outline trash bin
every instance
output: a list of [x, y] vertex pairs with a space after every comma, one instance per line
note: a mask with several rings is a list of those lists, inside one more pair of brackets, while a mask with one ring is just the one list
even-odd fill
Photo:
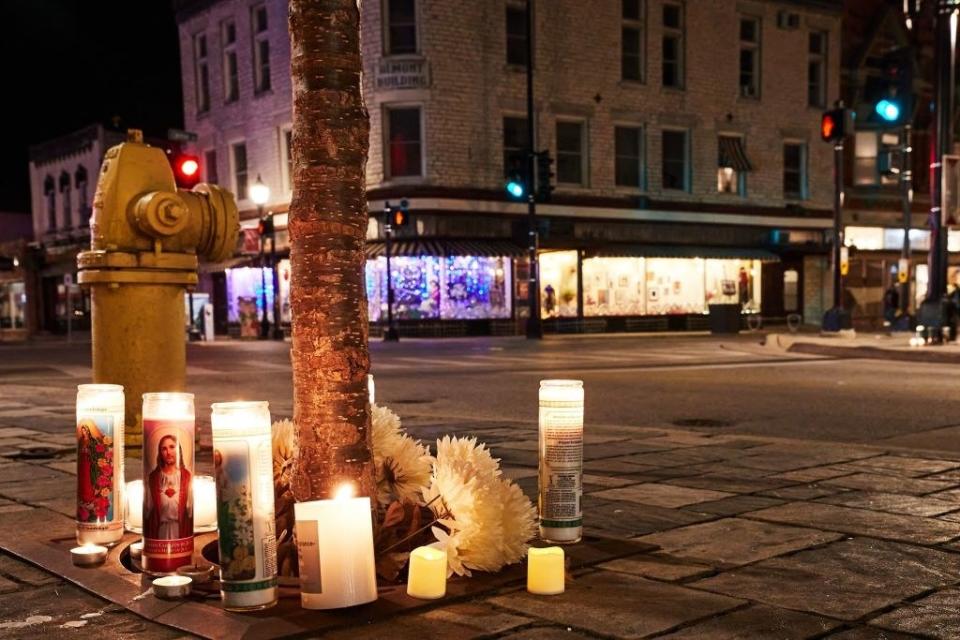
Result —
[[731, 303], [725, 304], [709, 304], [709, 323], [711, 334], [734, 334], [739, 333], [741, 326], [741, 309], [739, 304]]

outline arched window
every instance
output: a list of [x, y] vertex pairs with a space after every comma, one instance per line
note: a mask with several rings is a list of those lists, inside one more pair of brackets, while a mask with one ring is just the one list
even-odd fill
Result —
[[85, 167], [81, 165], [76, 170], [74, 176], [74, 183], [77, 193], [77, 199], [78, 207], [80, 228], [88, 227], [91, 213], [91, 203], [89, 198], [88, 181], [88, 173]]
[[70, 175], [64, 170], [59, 177], [59, 190], [61, 195], [62, 209], [64, 228], [68, 229], [72, 227], [71, 189], [71, 182]]
[[55, 182], [53, 176], [47, 175], [44, 181], [43, 191], [45, 200], [47, 220], [47, 229], [52, 231], [57, 229], [57, 222], [55, 202]]

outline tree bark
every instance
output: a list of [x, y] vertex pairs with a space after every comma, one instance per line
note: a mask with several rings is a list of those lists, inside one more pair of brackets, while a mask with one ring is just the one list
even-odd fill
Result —
[[364, 282], [364, 244], [368, 220], [365, 184], [369, 123], [360, 88], [359, 12], [356, 0], [290, 0], [289, 9], [293, 95], [293, 193], [288, 224], [291, 252], [292, 358], [295, 424], [300, 448], [293, 469], [292, 488], [297, 501], [328, 498], [343, 483], [353, 484], [356, 495], [376, 496], [366, 378], [369, 369], [368, 324]]

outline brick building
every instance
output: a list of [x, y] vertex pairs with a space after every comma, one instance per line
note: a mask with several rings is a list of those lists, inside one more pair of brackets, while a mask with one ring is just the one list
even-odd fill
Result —
[[[770, 319], [797, 312], [816, 324], [829, 300], [825, 232], [831, 225], [831, 149], [818, 136], [821, 111], [839, 96], [841, 2], [828, 0], [734, 1], [623, 0], [599, 4], [559, 0], [534, 3], [535, 145], [556, 159], [552, 202], [538, 206], [541, 235], [541, 299], [549, 330], [700, 327], [709, 303], [728, 302]], [[460, 327], [479, 322], [487, 329], [510, 331], [526, 310], [525, 204], [511, 200], [503, 189], [505, 175], [522, 163], [526, 145], [526, 4], [500, 0], [376, 0], [362, 3], [363, 87], [371, 120], [367, 183], [371, 217], [367, 267], [371, 320], [379, 319], [386, 295], [379, 215], [386, 203], [407, 199], [413, 223], [400, 231], [393, 277], [399, 317], [413, 328], [428, 323]], [[207, 178], [237, 191], [249, 227], [255, 223], [256, 209], [242, 194], [258, 175], [274, 194], [267, 206], [282, 229], [289, 198], [290, 85], [286, 1], [177, 0], [187, 130], [198, 133], [197, 149], [205, 159]], [[258, 295], [262, 274], [233, 263], [206, 282], [233, 321], [233, 298]]]

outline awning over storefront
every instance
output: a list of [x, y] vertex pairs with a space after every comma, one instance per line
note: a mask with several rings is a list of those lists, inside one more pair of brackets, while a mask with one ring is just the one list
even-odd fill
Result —
[[[419, 256], [423, 255], [440, 256], [519, 257], [526, 255], [525, 249], [508, 240], [494, 239], [461, 240], [447, 239], [433, 239], [417, 238], [415, 239], [396, 239], [391, 242], [391, 256]], [[367, 241], [365, 249], [365, 253], [368, 258], [377, 258], [385, 255], [385, 243], [381, 241]]]
[[200, 273], [213, 273], [222, 272], [229, 268], [254, 267], [259, 266], [260, 262], [260, 255], [244, 255], [242, 256], [236, 256], [220, 262], [201, 262], [198, 269]]
[[729, 247], [714, 247], [675, 245], [612, 244], [587, 251], [585, 257], [640, 257], [663, 258], [694, 258], [717, 259], [741, 259], [758, 260], [762, 262], [777, 262], [781, 259], [776, 254], [762, 249]]
[[739, 137], [729, 136], [721, 136], [719, 139], [719, 159], [718, 166], [731, 168], [739, 172], [752, 171], [752, 166], [747, 157], [743, 144], [743, 139]]

